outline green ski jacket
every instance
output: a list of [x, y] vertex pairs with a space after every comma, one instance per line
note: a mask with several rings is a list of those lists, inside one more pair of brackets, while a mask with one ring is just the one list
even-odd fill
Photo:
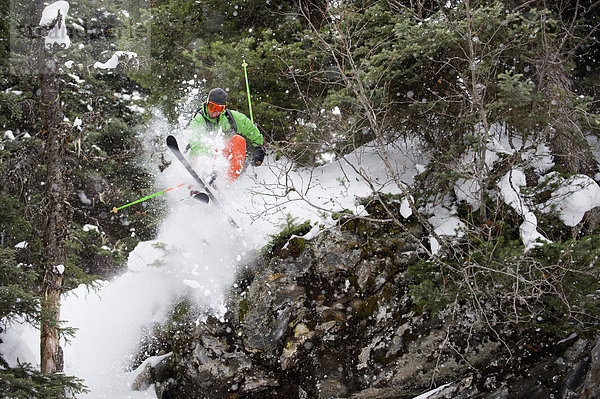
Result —
[[227, 109], [220, 114], [218, 118], [212, 119], [208, 117], [208, 113], [206, 109], [206, 102], [202, 107], [190, 124], [190, 128], [193, 132], [190, 141], [190, 155], [195, 156], [205, 154], [213, 154], [212, 149], [202, 140], [205, 136], [217, 131], [220, 129], [223, 133], [225, 137], [230, 137], [236, 134], [239, 134], [246, 139], [247, 143], [254, 147], [262, 145], [264, 140], [263, 136], [250, 119], [240, 112]]

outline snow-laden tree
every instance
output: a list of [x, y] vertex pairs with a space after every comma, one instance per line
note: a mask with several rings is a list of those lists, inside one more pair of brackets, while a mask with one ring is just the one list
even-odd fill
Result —
[[[134, 247], [140, 237], [150, 237], [154, 228], [151, 222], [158, 209], [113, 216], [108, 212], [114, 205], [146, 195], [151, 185], [141, 162], [137, 162], [141, 144], [134, 127], [144, 122], [143, 108], [139, 106], [144, 94], [126, 75], [128, 65], [112, 70], [94, 69], [94, 62], [106, 62], [114, 54], [120, 39], [132, 39], [123, 26], [136, 14], [115, 8], [114, 2], [58, 2], [45, 6], [36, 2], [15, 0], [3, 5], [2, 24], [2, 59], [0, 63], [0, 102], [3, 111], [0, 120], [0, 194], [4, 208], [0, 214], [2, 268], [16, 265], [23, 274], [21, 291], [8, 290], [3, 292], [17, 303], [3, 302], [2, 317], [3, 328], [13, 320], [23, 320], [41, 326], [42, 342], [41, 358], [42, 374], [33, 371], [32, 366], [7, 369], [0, 378], [10, 380], [16, 396], [21, 379], [30, 378], [31, 385], [52, 382], [52, 390], [61, 384], [73, 391], [81, 391], [81, 385], [59, 373], [62, 366], [60, 339], [73, 331], [60, 320], [60, 295], [82, 283], [90, 283], [100, 275], [109, 276], [122, 267], [126, 251]], [[13, 273], [0, 276], [3, 286], [15, 288]], [[38, 387], [38, 392], [55, 392], [47, 390]], [[97, 227], [81, 229], [85, 225]]]

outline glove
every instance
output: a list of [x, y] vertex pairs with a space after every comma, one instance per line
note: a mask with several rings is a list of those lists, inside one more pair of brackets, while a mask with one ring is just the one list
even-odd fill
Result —
[[252, 159], [252, 164], [255, 166], [260, 166], [262, 163], [264, 159], [265, 155], [265, 151], [263, 147], [264, 146], [259, 146], [255, 147], [254, 152]]

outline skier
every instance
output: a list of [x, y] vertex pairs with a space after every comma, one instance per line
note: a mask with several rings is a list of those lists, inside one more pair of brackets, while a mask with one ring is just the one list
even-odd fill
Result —
[[263, 136], [249, 118], [240, 112], [227, 109], [227, 93], [221, 88], [215, 88], [210, 91], [206, 101], [198, 111], [190, 124], [192, 135], [190, 142], [190, 154], [192, 158], [202, 155], [216, 155], [207, 138], [221, 131], [227, 139], [223, 151], [223, 155], [229, 162], [227, 177], [228, 182], [236, 181], [244, 166], [248, 141], [253, 150], [252, 165], [257, 166], [261, 165], [264, 159], [265, 153], [263, 145]]

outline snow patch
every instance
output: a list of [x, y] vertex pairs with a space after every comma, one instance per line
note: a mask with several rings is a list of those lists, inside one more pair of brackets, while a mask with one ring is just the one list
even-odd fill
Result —
[[446, 388], [452, 385], [452, 383], [448, 383], [429, 391], [422, 394], [418, 396], [413, 398], [414, 399], [427, 399], [438, 393], [442, 391]]
[[4, 138], [10, 141], [14, 141], [15, 139], [14, 133], [10, 130], [6, 130], [4, 134]]
[[[413, 213], [412, 209], [411, 209], [409, 200], [407, 198], [403, 198], [402, 200], [400, 209], [400, 213], [405, 219], [410, 217]], [[414, 203], [414, 199], [411, 195], [410, 197], [412, 197], [410, 201]]]
[[312, 228], [309, 232], [302, 237], [303, 238], [306, 240], [311, 240], [315, 238], [321, 233], [321, 229], [318, 224], [312, 227]]
[[524, 222], [520, 226], [520, 235], [525, 246], [526, 251], [534, 247], [543, 245], [543, 243], [547, 243], [552, 242], [537, 231], [538, 224], [537, 217], [531, 212], [527, 212], [524, 216]]
[[543, 209], [547, 212], [554, 210], [558, 212], [558, 216], [563, 223], [568, 226], [575, 226], [581, 222], [586, 212], [600, 205], [600, 188], [596, 182], [588, 176], [584, 175], [575, 175], [563, 181], [560, 187], [552, 193], [551, 197], [546, 203]]
[[15, 245], [14, 249], [24, 249], [28, 247], [28, 242], [24, 241], [22, 241]]
[[530, 210], [521, 194], [521, 187], [526, 186], [526, 178], [524, 173], [518, 169], [513, 169], [503, 176], [498, 185], [500, 189], [500, 194], [506, 204], [510, 205], [518, 214], [524, 218], [524, 222], [520, 226], [520, 235], [526, 251], [534, 247], [542, 245], [551, 241], [546, 238], [536, 230], [538, 226], [537, 218]]
[[129, 379], [132, 383], [140, 374], [142, 374], [148, 365], [153, 368], [157, 366], [163, 360], [172, 356], [173, 352], [170, 352], [163, 355], [156, 356], [152, 356], [143, 361], [141, 365], [137, 367], [134, 371], [132, 371]]
[[[85, 205], [92, 205], [92, 202], [88, 197], [85, 192], [81, 191], [80, 190], [77, 194], [80, 201], [82, 203]], [[84, 230], [87, 231], [89, 230]]]
[[[427, 219], [434, 229], [434, 231], [438, 236], [461, 237], [464, 235], [465, 224], [456, 216], [456, 207], [452, 206], [443, 206], [439, 205], [434, 207], [427, 213], [433, 213], [433, 215]], [[440, 252], [441, 245], [435, 237], [431, 236], [429, 239], [432, 254], [436, 255]]]
[[459, 202], [466, 202], [471, 205], [474, 211], [478, 210], [480, 206], [480, 192], [481, 188], [478, 180], [472, 179], [459, 178], [455, 183], [454, 190], [456, 197]]
[[77, 75], [73, 73], [67, 73], [67, 76], [71, 77], [77, 84], [81, 85], [85, 83], [85, 80], [84, 80], [80, 77]]
[[145, 241], [137, 244], [136, 248], [128, 256], [127, 266], [130, 271], [138, 272], [142, 271], [151, 265], [153, 265], [159, 260], [165, 256], [165, 251], [163, 246], [157, 241]]
[[21, 321], [16, 321], [9, 324], [6, 329], [0, 332], [0, 352], [3, 358], [9, 365], [9, 367], [17, 367], [19, 363], [29, 363], [33, 365], [39, 364], [39, 346], [31, 345], [31, 342], [35, 342], [39, 333], [33, 326]]
[[94, 231], [99, 232], [99, 227], [94, 225], [88, 224], [87, 224], [83, 226], [82, 229], [85, 232]]
[[[454, 189], [456, 197], [459, 202], [465, 202], [472, 206], [473, 211], [478, 210], [481, 206], [480, 195], [481, 191], [480, 178], [485, 178], [487, 175], [487, 171], [491, 169], [497, 161], [503, 157], [513, 155], [520, 151], [520, 160], [529, 167], [531, 167], [541, 174], [546, 172], [554, 166], [550, 150], [548, 146], [544, 144], [536, 144], [529, 141], [524, 142], [518, 138], [510, 138], [504, 131], [503, 127], [499, 124], [495, 124], [490, 128], [488, 140], [486, 144], [485, 161], [485, 167], [480, 172], [475, 165], [479, 164], [479, 154], [473, 151], [468, 152], [461, 158], [458, 170], [465, 175], [456, 181]], [[477, 175], [482, 172], [482, 176]]]
[[526, 178], [524, 173], [518, 169], [513, 169], [504, 176], [498, 184], [500, 189], [500, 193], [505, 203], [509, 205], [516, 210], [518, 214], [522, 216], [529, 211], [522, 198], [520, 188], [526, 185]]

